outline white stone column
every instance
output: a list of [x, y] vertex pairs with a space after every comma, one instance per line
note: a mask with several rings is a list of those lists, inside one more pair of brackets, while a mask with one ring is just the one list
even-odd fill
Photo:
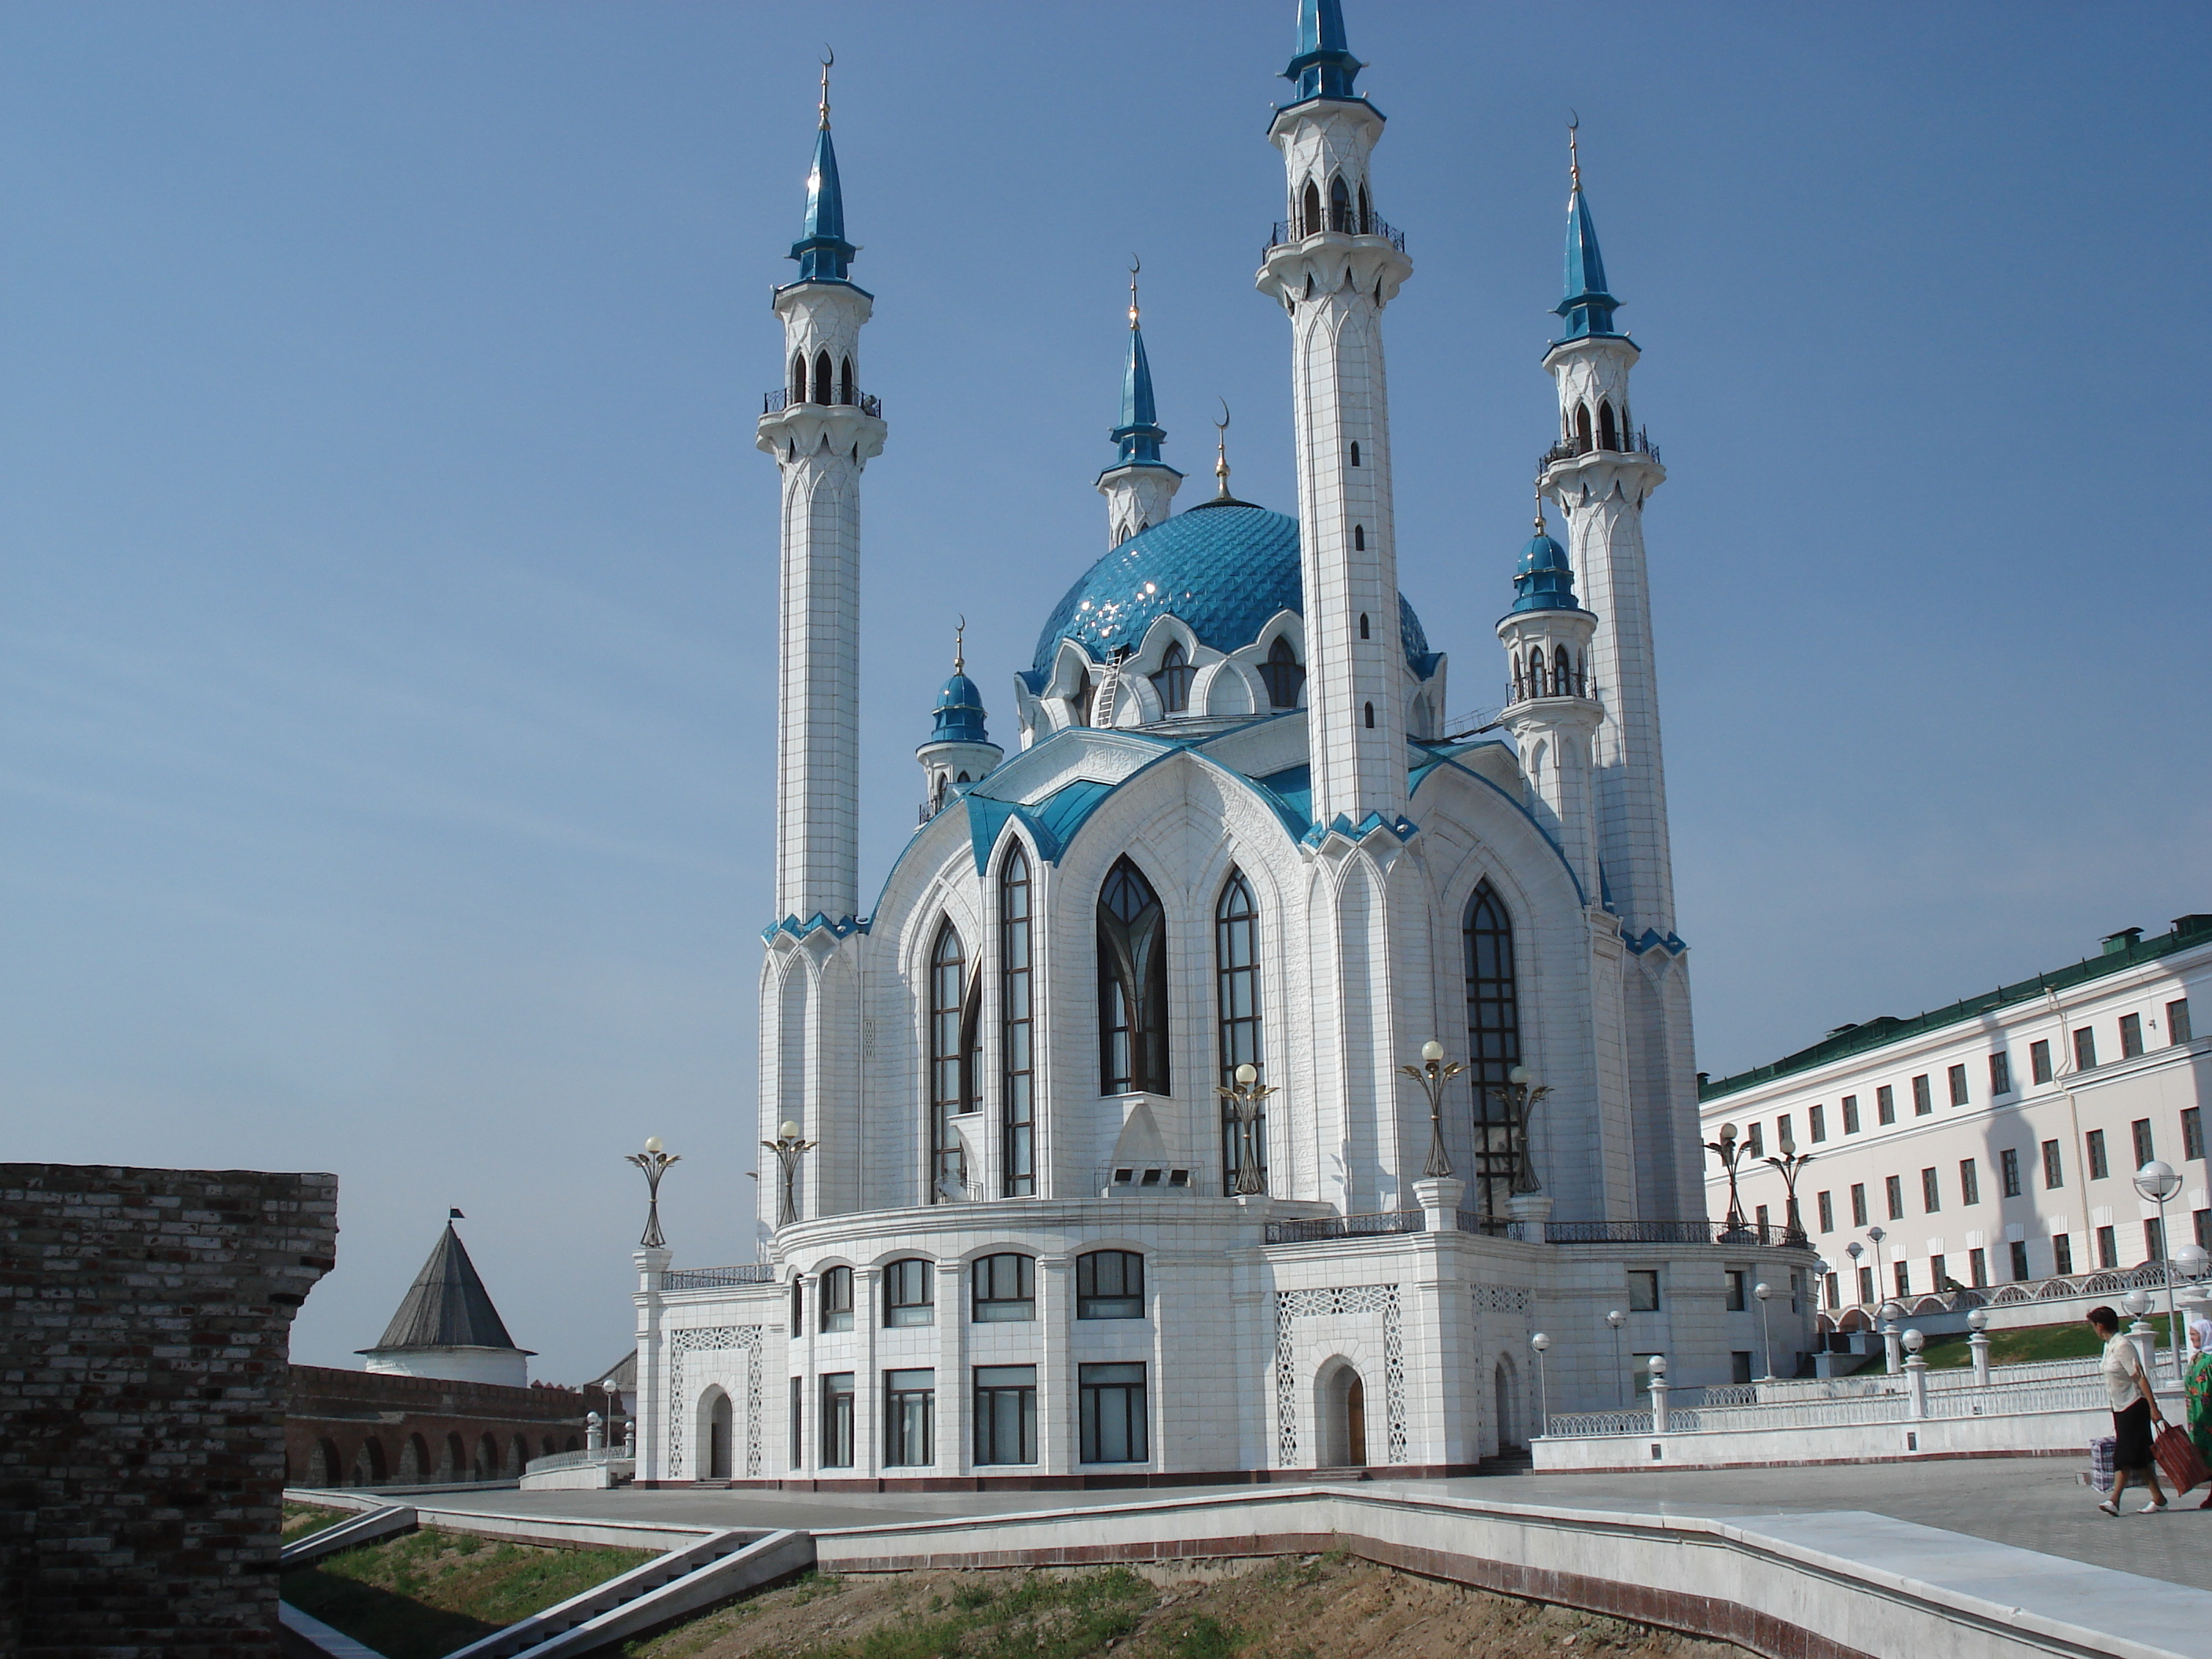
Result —
[[1038, 1358], [1038, 1474], [1063, 1475], [1074, 1473], [1078, 1467], [1076, 1375], [1071, 1356], [1075, 1311], [1073, 1258], [1066, 1255], [1039, 1255], [1036, 1259], [1036, 1288], [1042, 1340]]
[[636, 1310], [637, 1388], [636, 1391], [637, 1462], [635, 1480], [644, 1483], [669, 1479], [665, 1466], [667, 1451], [664, 1310], [660, 1286], [673, 1255], [665, 1248], [641, 1248], [632, 1253], [640, 1285], [633, 1298]]

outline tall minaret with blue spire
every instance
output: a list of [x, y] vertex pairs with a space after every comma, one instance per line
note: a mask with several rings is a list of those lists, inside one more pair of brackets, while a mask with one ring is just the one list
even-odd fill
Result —
[[1387, 396], [1380, 319], [1411, 270], [1401, 238], [1374, 213], [1369, 160], [1385, 119], [1354, 88], [1362, 65], [1348, 49], [1339, 0], [1299, 0], [1297, 52], [1283, 74], [1296, 88], [1293, 100], [1278, 108], [1268, 134], [1286, 164], [1287, 202], [1257, 283], [1285, 307], [1291, 326], [1312, 813], [1321, 825], [1399, 823], [1407, 803], [1407, 663], [1400, 633]]
[[1613, 325], [1619, 301], [1610, 291], [1580, 171], [1577, 134], [1571, 126], [1564, 295], [1555, 309], [1565, 325], [1543, 359], [1557, 386], [1560, 438], [1544, 459], [1538, 488], [1560, 507], [1581, 603], [1597, 617], [1589, 647], [1591, 684], [1605, 711], [1594, 736], [1596, 853], [1603, 902], [1616, 915], [1634, 963], [1626, 981], [1630, 1110], [1635, 1134], [1639, 1205], [1644, 1216], [1698, 1215], [1702, 1188], [1687, 976], [1675, 916], [1643, 507], [1667, 475], [1632, 416], [1628, 380], [1640, 349]]
[[846, 239], [842, 189], [831, 136], [826, 64], [803, 235], [790, 249], [799, 275], [774, 293], [774, 309], [784, 324], [784, 386], [767, 398], [757, 445], [776, 459], [781, 472], [776, 916], [799, 927], [818, 916], [833, 925], [850, 923], [858, 908], [858, 659], [859, 478], [865, 464], [880, 452], [886, 433], [875, 401], [859, 392], [859, 332], [872, 313], [872, 297], [848, 279], [856, 247]]
[[1162, 461], [1160, 447], [1165, 434], [1158, 420], [1152, 376], [1140, 326], [1136, 265], [1131, 267], [1128, 343], [1123, 382], [1120, 423], [1109, 435], [1120, 449], [1117, 461], [1100, 474], [1096, 485], [1109, 504], [1109, 546], [1115, 546], [1166, 519], [1183, 475]]

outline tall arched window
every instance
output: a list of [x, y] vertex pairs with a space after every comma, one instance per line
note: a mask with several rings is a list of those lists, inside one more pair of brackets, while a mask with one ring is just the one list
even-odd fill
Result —
[[1587, 403], [1577, 404], [1575, 414], [1575, 446], [1577, 453], [1588, 453], [1592, 447], [1592, 433], [1590, 411]]
[[830, 358], [825, 349], [817, 353], [814, 363], [812, 396], [811, 401], [822, 404], [830, 404], [833, 400], [832, 373]]
[[790, 388], [790, 400], [793, 402], [805, 402], [808, 384], [806, 363], [803, 354], [795, 353], [792, 362]]
[[[1257, 910], [1251, 888], [1241, 871], [1232, 868], [1216, 906], [1217, 1013], [1221, 1085], [1232, 1085], [1238, 1066], [1263, 1064], [1261, 1005], [1257, 961]], [[1231, 1104], [1224, 1099], [1223, 1179], [1224, 1194], [1232, 1192], [1237, 1157], [1238, 1128]], [[1254, 1127], [1253, 1147], [1264, 1183], [1267, 1163], [1264, 1110]]]
[[1540, 647], [1534, 647], [1530, 652], [1528, 660], [1529, 694], [1531, 697], [1541, 697], [1547, 695], [1547, 676], [1544, 655]]
[[1515, 1164], [1508, 1115], [1496, 1091], [1510, 1081], [1510, 1073], [1521, 1060], [1513, 929], [1508, 911], [1486, 878], [1479, 884], [1468, 903], [1464, 923], [1465, 969], [1471, 1057], [1469, 1082], [1474, 1092], [1477, 1177], [1482, 1214], [1503, 1215]]
[[841, 360], [837, 401], [842, 404], [849, 405], [855, 404], [854, 376], [852, 361], [848, 356]]
[[941, 925], [932, 952], [928, 1025], [931, 1090], [932, 1164], [930, 1201], [936, 1202], [965, 1197], [960, 1141], [951, 1119], [968, 1110], [969, 1045], [966, 1026], [968, 980], [964, 950], [957, 932], [948, 920]]
[[1158, 694], [1164, 711], [1172, 714], [1187, 712], [1194, 672], [1180, 641], [1170, 641], [1164, 653], [1160, 671], [1149, 678]]
[[1364, 551], [1365, 548], [1364, 526], [1355, 524], [1353, 527], [1353, 545], [1355, 550]]
[[1359, 638], [1365, 640], [1370, 638], [1369, 617], [1367, 613], [1361, 613], [1359, 619]]
[[1618, 434], [1613, 410], [1609, 399], [1601, 400], [1598, 413], [1598, 443], [1601, 449], [1611, 451], [1619, 448]]
[[1349, 462], [1351, 466], [1356, 468], [1361, 465], [1361, 453], [1359, 443], [1353, 440], [1349, 446]]
[[1350, 193], [1341, 176], [1333, 179], [1330, 188], [1330, 229], [1342, 233], [1349, 233], [1355, 229]]
[[1555, 648], [1553, 680], [1554, 696], [1575, 696], [1571, 655], [1565, 647], [1562, 645]]
[[1036, 1193], [1031, 935], [1031, 869], [1021, 847], [1011, 847], [1000, 870], [1000, 953], [1002, 1191], [1006, 1196], [1029, 1196]]
[[1317, 234], [1322, 229], [1322, 221], [1320, 193], [1315, 183], [1310, 179], [1304, 185], [1303, 195], [1303, 215], [1298, 231], [1300, 238]]
[[1358, 190], [1358, 231], [1364, 234], [1375, 234], [1374, 220], [1368, 187], [1363, 180]]
[[1366, 729], [1373, 729], [1375, 726], [1374, 704], [1370, 702], [1364, 704], [1364, 723]]
[[1526, 695], [1522, 661], [1517, 651], [1513, 653], [1511, 659], [1513, 672], [1513, 699], [1516, 702], [1522, 700]]
[[1158, 897], [1137, 867], [1125, 856], [1113, 866], [1103, 887], [1097, 908], [1099, 1020], [1102, 1093], [1169, 1092], [1166, 942], [1164, 911]]
[[1295, 708], [1306, 674], [1287, 638], [1279, 635], [1270, 648], [1267, 659], [1260, 672], [1273, 708]]

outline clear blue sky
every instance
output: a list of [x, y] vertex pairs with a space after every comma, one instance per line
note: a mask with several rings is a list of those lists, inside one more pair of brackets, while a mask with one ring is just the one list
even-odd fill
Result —
[[[863, 368], [891, 431], [866, 482], [866, 875], [871, 891], [915, 818], [917, 743], [959, 611], [999, 737], [1013, 738], [1009, 680], [1057, 596], [1100, 551], [1127, 256], [1138, 249], [1170, 455], [1203, 489], [1216, 397], [1231, 403], [1239, 494], [1291, 504], [1286, 330], [1251, 279], [1282, 185], [1263, 127], [1293, 40], [1291, 1], [1162, 5], [114, 4], [0, 9], [0, 1109], [6, 1158], [337, 1170], [343, 1264], [304, 1310], [296, 1353], [334, 1364], [376, 1337], [450, 1206], [541, 1375], [580, 1377], [621, 1352], [641, 1184], [617, 1157], [653, 1131], [687, 1157], [667, 1182], [669, 1231], [693, 1265], [746, 1256], [757, 930], [768, 920], [775, 471], [750, 435], [781, 353], [767, 299], [798, 225], [822, 40], [838, 47], [836, 118], [860, 281], [879, 296]], [[1407, 232], [1416, 272], [1389, 315], [1403, 585], [1450, 661], [1455, 709], [1498, 702], [1493, 636], [1553, 404], [1538, 362], [1557, 292], [1569, 106], [1623, 319], [1645, 347], [1637, 404], [1673, 475], [1649, 515], [1682, 933], [1692, 945], [1701, 1065], [1717, 1073], [1772, 1058], [1846, 1019], [1911, 1012], [2093, 951], [2099, 934], [2212, 907], [2207, 678], [2207, 10], [2199, 7], [1346, 5], [1382, 110], [1377, 209]]]

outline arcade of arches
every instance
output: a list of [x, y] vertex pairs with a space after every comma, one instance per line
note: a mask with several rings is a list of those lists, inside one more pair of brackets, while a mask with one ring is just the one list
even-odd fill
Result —
[[[285, 1425], [286, 1484], [314, 1487], [430, 1484], [514, 1479], [531, 1459], [584, 1448], [587, 1413], [606, 1411], [606, 1396], [538, 1383], [526, 1388], [295, 1365]], [[617, 1422], [611, 1435], [618, 1443], [623, 1430]]]

